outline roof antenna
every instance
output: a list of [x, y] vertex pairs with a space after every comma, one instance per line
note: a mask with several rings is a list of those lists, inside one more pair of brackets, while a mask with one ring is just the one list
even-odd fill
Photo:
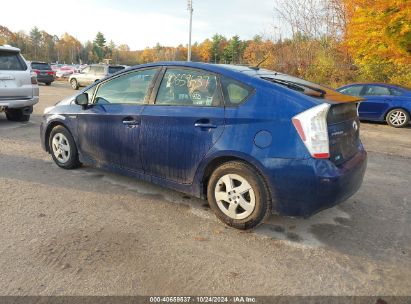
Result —
[[262, 64], [270, 57], [271, 53], [270, 51], [269, 54], [259, 62], [256, 66], [252, 67], [249, 67], [254, 70], [258, 70], [260, 69], [260, 65]]

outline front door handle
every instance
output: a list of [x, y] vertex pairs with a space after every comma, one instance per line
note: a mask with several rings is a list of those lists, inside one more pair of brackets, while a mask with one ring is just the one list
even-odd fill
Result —
[[198, 128], [209, 129], [213, 128], [217, 128], [217, 125], [213, 124], [209, 122], [196, 122], [194, 126]]
[[124, 125], [129, 126], [136, 126], [140, 124], [140, 122], [132, 118], [125, 118], [122, 122]]

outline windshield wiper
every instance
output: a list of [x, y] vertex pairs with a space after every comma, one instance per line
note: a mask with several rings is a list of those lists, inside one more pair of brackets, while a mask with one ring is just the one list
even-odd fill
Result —
[[326, 91], [319, 88], [312, 87], [312, 86], [301, 83], [286, 80], [268, 77], [262, 77], [262, 79], [275, 83], [280, 84], [286, 86], [291, 89], [304, 93], [305, 92], [305, 88], [307, 88], [320, 94], [320, 98], [324, 97], [326, 95]]

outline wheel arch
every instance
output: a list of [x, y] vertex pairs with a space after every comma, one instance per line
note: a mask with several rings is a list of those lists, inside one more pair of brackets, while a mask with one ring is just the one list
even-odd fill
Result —
[[200, 184], [200, 197], [206, 199], [207, 199], [207, 189], [209, 180], [214, 170], [223, 164], [228, 162], [235, 161], [239, 161], [244, 163], [248, 165], [255, 170], [261, 177], [267, 188], [269, 192], [269, 195], [272, 201], [271, 187], [269, 187], [268, 181], [261, 167], [261, 164], [257, 160], [242, 156], [243, 155], [220, 155], [208, 160], [206, 164], [202, 167], [205, 168], [201, 171]]
[[391, 107], [385, 112], [383, 118], [385, 122], [386, 120], [388, 115], [391, 111], [395, 109], [399, 109], [403, 110], [407, 113], [408, 113], [409, 116], [411, 116], [411, 111], [402, 106], [394, 106], [392, 107]]
[[47, 127], [45, 134], [45, 139], [44, 141], [45, 149], [48, 153], [52, 153], [51, 152], [49, 148], [49, 144], [50, 136], [51, 132], [55, 127], [60, 126], [64, 127], [71, 135], [74, 138], [73, 134], [67, 126], [66, 124], [59, 120], [55, 120], [55, 121], [50, 122]]

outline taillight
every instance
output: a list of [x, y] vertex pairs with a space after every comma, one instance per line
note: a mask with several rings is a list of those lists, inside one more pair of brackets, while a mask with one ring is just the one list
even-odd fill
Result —
[[38, 84], [37, 79], [37, 73], [33, 71], [31, 73], [31, 84]]
[[323, 104], [316, 106], [305, 111], [299, 114], [292, 118], [292, 121], [301, 139], [304, 143], [310, 153], [314, 158], [323, 159], [327, 159], [330, 157], [329, 146], [329, 142], [327, 122], [327, 118], [328, 112], [330, 108], [330, 104], [323, 103]]
[[54, 75], [55, 72], [54, 71], [50, 71], [46, 73], [49, 75]]
[[34, 73], [39, 74], [40, 74], [40, 70], [35, 70], [37, 69], [33, 70]]

